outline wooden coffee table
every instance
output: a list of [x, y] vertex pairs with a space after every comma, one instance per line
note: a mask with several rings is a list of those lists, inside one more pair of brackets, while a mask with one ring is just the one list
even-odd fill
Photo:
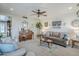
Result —
[[44, 42], [48, 43], [48, 48], [51, 48], [53, 41], [53, 40], [48, 37], [43, 37], [45, 38], [40, 38], [40, 44], [41, 46], [42, 42]]
[[72, 49], [74, 47], [75, 43], [79, 43], [79, 40], [73, 40], [72, 38], [71, 42], [72, 40], [71, 46], [72, 44]]

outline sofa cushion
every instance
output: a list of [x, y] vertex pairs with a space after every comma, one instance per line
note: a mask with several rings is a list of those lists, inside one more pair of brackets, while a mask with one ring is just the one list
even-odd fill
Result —
[[59, 40], [59, 38], [57, 37], [49, 37], [53, 40], [55, 40], [55, 39]]
[[48, 37], [50, 36], [50, 31], [49, 31], [45, 33], [45, 36]]
[[52, 36], [55, 37], [61, 38], [60, 37], [60, 33], [58, 32], [52, 32]]
[[60, 37], [62, 40], [64, 36], [64, 33], [61, 32]]
[[13, 51], [17, 49], [17, 47], [13, 44], [0, 44], [0, 49], [2, 53], [12, 52]]

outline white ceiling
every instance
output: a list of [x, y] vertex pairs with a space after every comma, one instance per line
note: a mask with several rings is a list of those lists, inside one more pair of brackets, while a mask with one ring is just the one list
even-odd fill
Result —
[[[37, 9], [41, 9], [43, 11], [47, 11], [47, 15], [49, 16], [52, 15], [53, 16], [62, 14], [61, 15], [68, 13], [74, 12], [75, 10], [76, 4], [74, 3], [53, 3], [49, 4], [51, 3], [47, 4], [49, 3], [45, 4], [47, 3], [42, 4], [36, 3], [0, 3], [0, 13], [3, 14], [1, 13], [6, 14], [4, 13], [8, 14], [22, 17], [23, 16], [29, 16], [33, 14], [32, 11], [33, 10]], [[14, 12], [13, 10], [11, 13], [10, 8], [14, 8]], [[68, 10], [69, 7], [73, 7], [72, 10]]]

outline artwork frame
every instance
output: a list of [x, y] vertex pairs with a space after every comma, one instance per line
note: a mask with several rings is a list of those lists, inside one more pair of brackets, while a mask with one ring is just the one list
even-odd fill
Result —
[[28, 28], [28, 23], [25, 19], [23, 22], [22, 20], [22, 28], [25, 30], [29, 29]]
[[76, 19], [72, 21], [71, 24], [73, 27], [79, 27], [79, 19]]
[[55, 28], [61, 28], [62, 22], [63, 21], [52, 21], [52, 27]]
[[45, 22], [44, 25], [46, 27], [48, 27], [48, 22]]

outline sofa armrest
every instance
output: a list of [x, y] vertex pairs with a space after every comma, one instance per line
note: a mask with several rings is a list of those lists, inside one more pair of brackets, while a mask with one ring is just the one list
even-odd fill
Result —
[[18, 49], [15, 51], [8, 53], [3, 53], [5, 54], [1, 56], [23, 56], [26, 52], [25, 48], [21, 48], [19, 49]]

